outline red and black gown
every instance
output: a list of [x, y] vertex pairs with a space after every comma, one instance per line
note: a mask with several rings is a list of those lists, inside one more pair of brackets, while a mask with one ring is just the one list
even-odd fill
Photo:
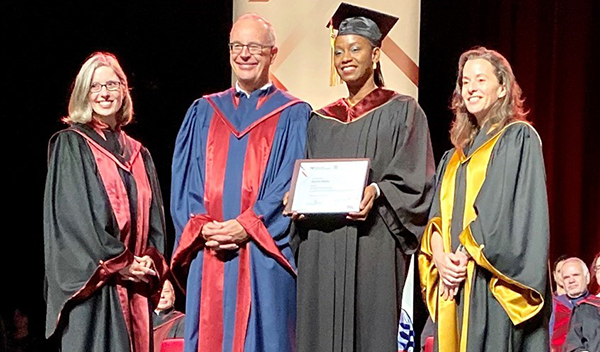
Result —
[[[93, 123], [87, 125], [75, 124], [51, 137], [49, 148], [49, 161], [44, 200], [45, 295], [47, 303], [46, 322], [46, 338], [56, 336], [60, 341], [61, 351], [104, 351], [119, 352], [123, 351], [150, 352], [152, 347], [151, 298], [158, 301], [162, 286], [161, 281], [168, 268], [162, 255], [165, 244], [165, 226], [162, 199], [154, 165], [148, 150], [120, 130], [114, 131]], [[149, 284], [121, 280], [118, 271], [131, 263], [135, 256], [149, 255], [153, 259], [158, 276]]]

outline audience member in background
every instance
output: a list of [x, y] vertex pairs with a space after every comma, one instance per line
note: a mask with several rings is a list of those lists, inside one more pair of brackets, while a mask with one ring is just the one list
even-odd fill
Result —
[[154, 351], [159, 352], [163, 340], [170, 338], [180, 338], [184, 337], [185, 318], [185, 314], [175, 310], [175, 303], [176, 295], [172, 284], [169, 280], [165, 280], [161, 294], [160, 300], [154, 312], [152, 322], [153, 320]]
[[564, 265], [564, 260], [568, 258], [568, 255], [563, 254], [557, 258], [554, 264], [553, 271], [553, 276], [555, 284], [555, 288], [554, 295], [557, 296], [565, 294], [565, 291], [563, 285], [561, 274], [561, 270], [563, 263]]
[[577, 303], [573, 309], [572, 315], [569, 323], [569, 327], [563, 351], [568, 352], [584, 352], [582, 351], [595, 352], [600, 351], [600, 298], [591, 294], [588, 298]]
[[133, 120], [133, 107], [126, 76], [114, 55], [98, 52], [89, 57], [82, 66], [75, 80], [65, 121], [70, 126], [51, 137], [49, 145], [49, 161], [44, 200], [45, 295], [46, 301], [46, 337], [57, 336], [63, 352], [115, 352], [148, 351], [151, 347], [151, 299], [158, 300], [163, 278], [168, 269], [162, 254], [165, 243], [165, 223], [161, 193], [153, 161], [148, 150], [121, 129]]
[[[600, 294], [590, 289], [590, 295], [576, 304], [573, 310], [569, 324], [569, 328], [563, 349], [565, 352], [600, 351]], [[600, 283], [600, 273], [599, 252], [592, 263], [591, 270], [595, 277], [591, 279], [592, 284], [590, 287], [599, 287]], [[593, 296], [594, 293], [599, 296]]]
[[8, 323], [7, 323], [5, 318], [4, 309], [0, 310], [0, 351], [7, 351], [8, 330], [7, 327]]
[[12, 318], [12, 323], [7, 326], [7, 332], [6, 351], [13, 352], [38, 352], [43, 350], [43, 340], [31, 334], [31, 330], [29, 316], [23, 309], [15, 309]]
[[573, 308], [576, 304], [585, 299], [589, 296], [588, 285], [590, 281], [590, 276], [589, 271], [585, 263], [580, 258], [572, 257], [565, 260], [561, 269], [561, 276], [566, 293], [555, 298], [554, 310], [550, 319], [549, 331], [551, 335], [551, 339], [550, 343], [551, 351], [556, 352], [562, 351], [562, 347], [565, 342], [566, 337]]
[[[554, 291], [552, 298], [552, 313], [556, 310], [557, 301], [557, 297], [565, 294], [566, 293], [564, 289], [561, 273], [561, 270], [565, 260], [569, 258], [569, 255], [563, 254], [558, 257], [554, 263], [552, 275], [555, 284]], [[553, 323], [549, 328], [549, 336], [552, 337], [553, 335]]]

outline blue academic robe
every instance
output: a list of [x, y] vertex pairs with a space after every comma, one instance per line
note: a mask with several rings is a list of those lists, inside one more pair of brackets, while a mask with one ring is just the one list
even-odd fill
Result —
[[[296, 300], [296, 284], [295, 265], [288, 236], [289, 219], [283, 216], [282, 198], [289, 187], [295, 160], [304, 156], [307, 122], [311, 110], [309, 105], [273, 87], [256, 91], [248, 97], [236, 94], [234, 89], [201, 98], [194, 102], [188, 111], [177, 138], [172, 168], [171, 212], [176, 229], [176, 240], [172, 262], [172, 270], [176, 280], [186, 291], [186, 314], [185, 351], [293, 351], [295, 342]], [[203, 225], [213, 220], [221, 221], [236, 218], [252, 238], [238, 250], [219, 253], [205, 248], [201, 232]]]

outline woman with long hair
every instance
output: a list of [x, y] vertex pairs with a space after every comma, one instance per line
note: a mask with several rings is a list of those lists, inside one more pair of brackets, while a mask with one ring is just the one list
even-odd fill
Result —
[[443, 155], [437, 171], [436, 191], [430, 214], [430, 220], [423, 236], [419, 261], [422, 290], [431, 316], [437, 326], [435, 341], [436, 351], [543, 351], [548, 347], [547, 331], [544, 327], [544, 315], [550, 305], [547, 272], [549, 226], [544, 166], [540, 139], [533, 127], [526, 121], [522, 93], [507, 60], [498, 52], [479, 47], [462, 54], [459, 60], [457, 80], [452, 100], [454, 119], [450, 132], [450, 137], [454, 147]]
[[65, 121], [70, 126], [50, 138], [48, 168], [44, 201], [45, 290], [47, 306], [46, 319], [46, 337], [57, 339], [62, 351], [151, 351], [151, 301], [158, 302], [167, 266], [162, 254], [165, 246], [165, 226], [161, 193], [152, 159], [147, 149], [123, 132], [121, 128], [132, 121], [133, 109], [127, 79], [115, 55], [98, 52], [90, 56], [82, 66], [75, 80]]

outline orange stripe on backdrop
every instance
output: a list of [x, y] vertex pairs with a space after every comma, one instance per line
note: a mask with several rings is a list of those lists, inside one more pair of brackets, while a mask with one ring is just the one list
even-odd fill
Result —
[[283, 91], [287, 91], [287, 88], [279, 81], [275, 75], [271, 72], [269, 75], [270, 80], [271, 80], [274, 86]]
[[[407, 77], [414, 85], [418, 87], [419, 73], [419, 67], [390, 37], [386, 37], [382, 43], [382, 50], [391, 60]], [[285, 39], [280, 43], [278, 43], [278, 52], [276, 61], [272, 65], [271, 70], [275, 72], [287, 58], [296, 48], [299, 43], [303, 40], [306, 35], [305, 23], [298, 21], [298, 24], [293, 28]], [[312, 8], [307, 14], [306, 18], [318, 18], [322, 17], [323, 9], [329, 7], [328, 0], [322, 0], [316, 2]], [[271, 78], [276, 86], [282, 90], [286, 90], [282, 83], [271, 74]], [[270, 0], [248, 0], [252, 2], [265, 2]]]
[[[272, 66], [271, 70], [277, 70], [279, 67], [303, 39], [306, 35], [306, 23], [300, 20], [298, 20], [296, 25], [282, 42], [277, 45], [279, 50], [278, 51], [277, 58]], [[303, 18], [322, 18], [323, 8], [327, 8], [330, 6], [327, 0], [322, 0], [315, 3], [313, 7]], [[323, 36], [328, 36], [329, 32], [325, 30]], [[326, 29], [324, 22], [323, 24], [323, 29]]]
[[410, 80], [418, 87], [419, 73], [419, 68], [416, 64], [390, 37], [386, 37], [382, 43], [382, 50], [407, 77]]

